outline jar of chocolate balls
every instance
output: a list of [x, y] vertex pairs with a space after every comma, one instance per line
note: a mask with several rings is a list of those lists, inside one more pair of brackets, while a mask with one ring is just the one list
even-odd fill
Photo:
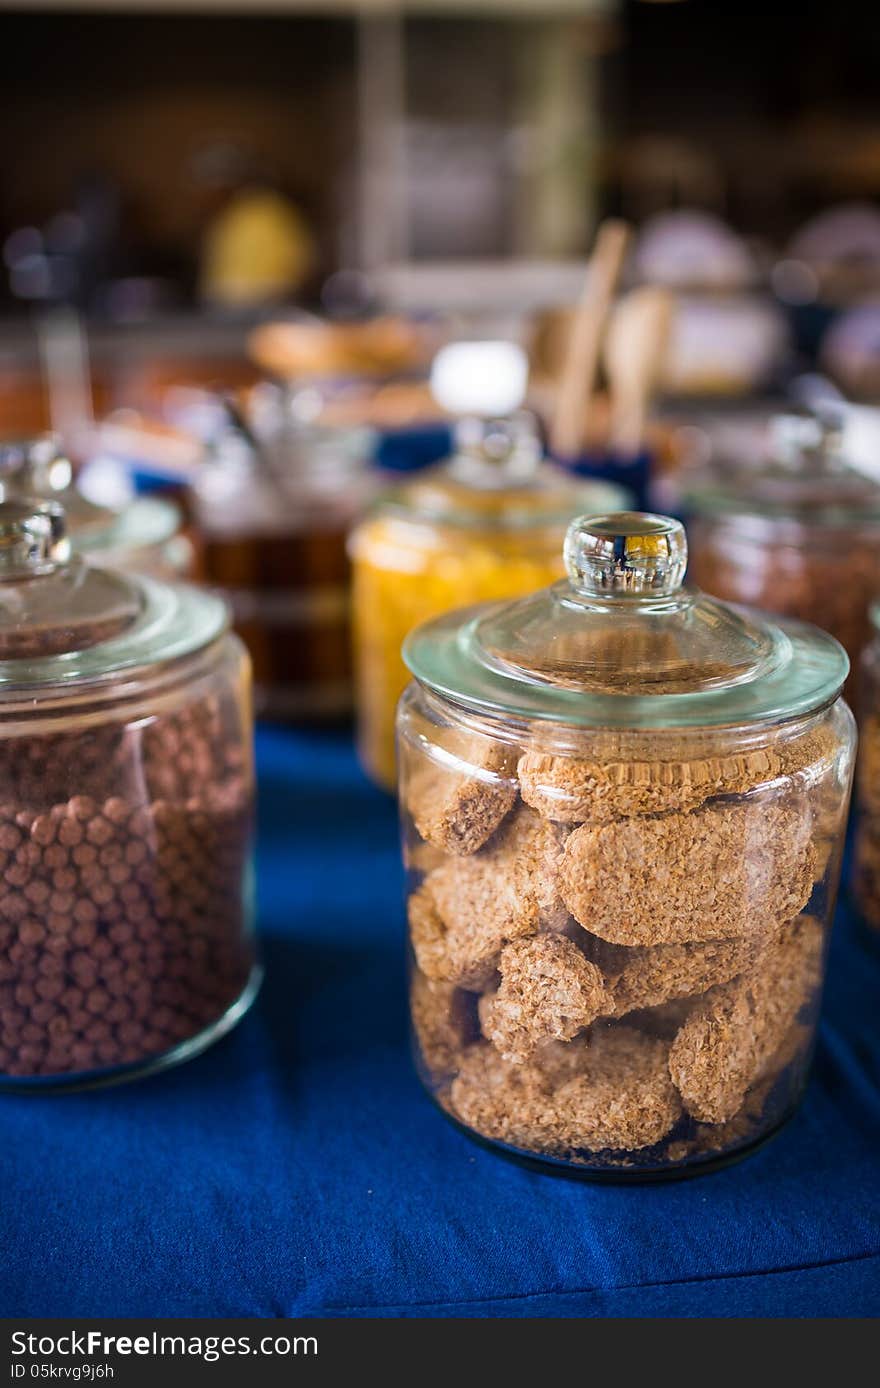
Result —
[[22, 498], [0, 504], [0, 1085], [73, 1087], [142, 1074], [192, 1056], [232, 1027], [252, 1002], [260, 979], [252, 933], [251, 851], [253, 792], [249, 663], [219, 600], [207, 593], [93, 567], [71, 552], [62, 509], [54, 502]]
[[832, 634], [843, 644], [854, 665], [870, 636], [869, 605], [880, 589], [880, 484], [855, 466], [847, 456], [842, 432], [832, 423], [811, 417], [788, 415], [776, 417], [769, 425], [766, 444], [753, 459], [721, 458], [704, 475], [685, 485], [684, 506], [690, 519], [691, 575], [706, 591], [729, 602], [743, 603], [812, 622]]
[[119, 508], [99, 504], [89, 499], [77, 486], [72, 465], [55, 436], [48, 434], [30, 439], [0, 444], [0, 494], [4, 497], [26, 496], [55, 501], [64, 508], [71, 547], [91, 563], [173, 581], [191, 576], [194, 564], [193, 546], [184, 531], [182, 511], [172, 499], [157, 495], [136, 496]]
[[461, 1129], [508, 1155], [589, 1178], [646, 1179], [696, 1173], [749, 1152], [776, 1131], [794, 1110], [804, 1089], [816, 1027], [850, 791], [855, 742], [854, 719], [840, 694], [849, 669], [846, 654], [833, 638], [811, 626], [728, 606], [683, 583], [687, 554], [683, 526], [660, 515], [622, 513], [574, 520], [564, 541], [567, 578], [522, 600], [461, 610], [420, 626], [407, 640], [404, 655], [413, 676], [399, 709], [400, 795], [408, 889], [411, 1012], [418, 1069], [436, 1103]]

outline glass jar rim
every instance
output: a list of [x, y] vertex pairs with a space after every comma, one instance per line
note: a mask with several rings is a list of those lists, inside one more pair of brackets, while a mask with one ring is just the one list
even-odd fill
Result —
[[80, 531], [74, 529], [71, 535], [72, 546], [80, 553], [89, 554], [105, 550], [110, 551], [147, 548], [163, 545], [177, 534], [181, 526], [182, 514], [179, 506], [169, 498], [151, 495], [137, 496], [120, 511], [107, 511], [107, 524], [87, 526]]
[[0, 660], [0, 697], [30, 689], [62, 691], [100, 683], [115, 676], [167, 665], [206, 648], [229, 630], [230, 624], [228, 609], [220, 597], [184, 584], [172, 584], [138, 574], [136, 584], [140, 598], [138, 612], [131, 624], [115, 636], [82, 649], [52, 655]]

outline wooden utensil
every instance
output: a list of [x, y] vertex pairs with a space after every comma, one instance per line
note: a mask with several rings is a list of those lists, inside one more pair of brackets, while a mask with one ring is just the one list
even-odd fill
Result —
[[604, 347], [604, 362], [611, 393], [611, 423], [609, 440], [612, 450], [627, 455], [638, 453], [643, 445], [648, 410], [662, 370], [664, 356], [668, 346], [674, 310], [674, 300], [666, 289], [646, 285], [631, 291], [619, 301], [611, 314]]
[[599, 363], [603, 331], [630, 238], [630, 228], [620, 220], [607, 220], [600, 226], [581, 298], [572, 324], [560, 378], [550, 436], [552, 449], [560, 457], [575, 457], [580, 453]]

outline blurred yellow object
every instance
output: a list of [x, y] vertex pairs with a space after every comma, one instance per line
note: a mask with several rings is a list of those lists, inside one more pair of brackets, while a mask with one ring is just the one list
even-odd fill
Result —
[[577, 513], [614, 511], [626, 507], [627, 495], [614, 485], [584, 480], [535, 459], [530, 472], [514, 442], [510, 456], [503, 458], [482, 455], [478, 446], [429, 472], [385, 499], [353, 532], [349, 546], [353, 567], [353, 613], [359, 756], [366, 771], [378, 783], [393, 790], [396, 778], [394, 731], [396, 704], [409, 678], [400, 654], [403, 641], [415, 625], [454, 608], [529, 594], [563, 576], [561, 548], [568, 521]]
[[211, 224], [205, 238], [201, 286], [203, 296], [213, 302], [235, 307], [276, 301], [299, 289], [309, 274], [314, 262], [314, 243], [305, 222], [294, 206], [280, 194], [269, 189], [253, 188], [240, 191]]

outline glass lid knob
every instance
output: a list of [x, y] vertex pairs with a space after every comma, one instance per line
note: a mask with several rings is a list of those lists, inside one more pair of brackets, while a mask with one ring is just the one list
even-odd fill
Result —
[[0, 502], [0, 580], [25, 579], [50, 572], [68, 560], [70, 553], [70, 545], [67, 535], [64, 509], [57, 503], [26, 497], [20, 497]]
[[48, 496], [64, 491], [71, 486], [73, 475], [72, 465], [61, 449], [57, 438], [50, 433], [32, 439], [0, 443], [0, 484], [27, 495]]
[[601, 516], [582, 516], [572, 521], [567, 531], [564, 548], [565, 565], [571, 584], [578, 594], [593, 597], [616, 593], [628, 595], [662, 596], [673, 593], [681, 587], [687, 565], [687, 544], [684, 526], [674, 519], [648, 513], [622, 512]]
[[840, 420], [831, 416], [782, 414], [772, 418], [770, 426], [770, 444], [774, 461], [797, 471], [803, 469], [805, 462], [819, 468], [837, 463], [842, 437]]

